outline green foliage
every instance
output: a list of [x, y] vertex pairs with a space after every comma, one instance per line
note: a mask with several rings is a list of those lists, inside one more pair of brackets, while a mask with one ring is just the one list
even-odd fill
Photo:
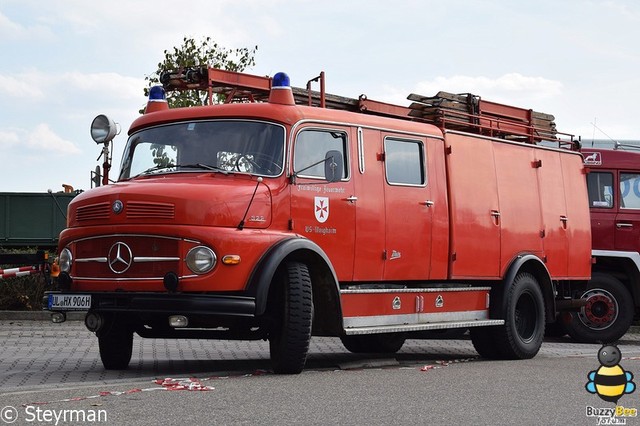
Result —
[[[162, 72], [170, 70], [177, 70], [181, 68], [200, 66], [205, 66], [239, 72], [243, 71], [248, 67], [255, 65], [254, 57], [258, 47], [256, 46], [252, 49], [246, 48], [228, 49], [221, 46], [208, 37], [198, 41], [192, 38], [184, 37], [182, 45], [169, 50], [164, 50], [164, 60], [158, 64], [157, 69], [152, 75], [145, 77], [149, 87], [144, 89], [145, 96], [148, 96], [149, 88], [160, 83], [159, 79]], [[167, 100], [170, 107], [183, 107], [205, 105], [207, 101], [207, 92], [198, 90], [188, 90], [184, 91], [174, 91], [167, 93]]]
[[[4, 279], [0, 279], [0, 310], [12, 310], [19, 311], [42, 310], [43, 304], [44, 291], [55, 290], [51, 284], [48, 287], [43, 273], [33, 275]], [[34, 253], [36, 250], [17, 250], [3, 250], [4, 253]], [[17, 266], [15, 265], [0, 265], [0, 268], [12, 268]], [[27, 265], [17, 265], [18, 266], [29, 266]], [[50, 254], [50, 260], [53, 255]]]

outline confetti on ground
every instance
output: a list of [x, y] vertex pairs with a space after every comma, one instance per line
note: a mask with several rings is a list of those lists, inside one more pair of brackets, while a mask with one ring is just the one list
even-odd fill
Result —
[[34, 402], [21, 405], [24, 407], [29, 406], [66, 402], [81, 401], [103, 397], [114, 396], [128, 395], [141, 392], [156, 391], [212, 391], [216, 387], [204, 385], [203, 382], [212, 380], [246, 377], [261, 376], [270, 373], [265, 370], [256, 370], [254, 373], [250, 373], [233, 376], [214, 376], [200, 379], [195, 377], [185, 378], [173, 378], [157, 379], [152, 382], [160, 387], [144, 388], [135, 388], [124, 391], [102, 391], [95, 395], [75, 397], [57, 400], [42, 402]]

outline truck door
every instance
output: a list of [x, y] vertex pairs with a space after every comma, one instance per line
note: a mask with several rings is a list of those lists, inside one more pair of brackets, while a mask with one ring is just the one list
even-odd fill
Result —
[[[589, 202], [591, 220], [592, 240], [592, 247], [596, 250], [615, 250], [615, 245], [614, 241], [616, 233], [615, 221], [617, 214], [617, 207], [619, 195], [619, 191], [615, 190], [614, 176], [616, 176], [613, 170], [603, 170], [599, 169], [590, 171], [587, 176], [587, 183]], [[587, 151], [583, 154], [587, 157]]]
[[[356, 197], [352, 177], [348, 129], [319, 126], [302, 128], [295, 136], [292, 155], [292, 166], [296, 184], [291, 185], [291, 216], [292, 226], [295, 232], [316, 242], [328, 255], [340, 281], [352, 281], [355, 237], [355, 204], [346, 200], [350, 197]], [[339, 182], [329, 183], [325, 180], [324, 163], [326, 153], [332, 150], [340, 151], [343, 156], [343, 177]]]
[[619, 202], [619, 208], [615, 223], [615, 250], [628, 251], [639, 252], [638, 243], [640, 240], [640, 173], [619, 171], [619, 189], [620, 193]]
[[383, 143], [385, 178], [384, 187], [385, 238], [384, 263], [384, 279], [389, 281], [398, 280], [415, 280], [428, 279], [430, 275], [432, 243], [432, 213], [435, 202], [432, 196], [431, 187], [428, 183], [428, 174], [426, 168], [426, 147], [424, 138], [413, 138], [389, 134], [384, 136]]

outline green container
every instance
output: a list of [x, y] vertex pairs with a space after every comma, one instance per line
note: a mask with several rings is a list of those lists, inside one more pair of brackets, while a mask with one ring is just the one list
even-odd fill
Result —
[[0, 247], [33, 247], [56, 248], [60, 233], [66, 226], [67, 206], [77, 194], [76, 192], [68, 193], [22, 193], [0, 192]]

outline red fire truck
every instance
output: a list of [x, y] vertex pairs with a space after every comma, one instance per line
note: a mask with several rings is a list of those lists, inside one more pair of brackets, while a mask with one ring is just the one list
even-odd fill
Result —
[[624, 335], [632, 323], [640, 306], [640, 153], [622, 149], [607, 149], [583, 148], [584, 163], [590, 170], [588, 177], [588, 191], [591, 214], [593, 255], [594, 261], [592, 278], [581, 298], [586, 300], [586, 304], [578, 311], [564, 313], [563, 324], [565, 330], [576, 340], [587, 342], [613, 342]]
[[[540, 348], [546, 323], [576, 304], [575, 295], [584, 293], [591, 269], [591, 238], [587, 191], [582, 156], [552, 128], [540, 128], [541, 116], [527, 110], [446, 93], [431, 99], [412, 94], [412, 108], [325, 94], [323, 74], [306, 84], [308, 90], [292, 88], [285, 73], [277, 73], [273, 79], [198, 67], [163, 74], [164, 88], [182, 90], [195, 88], [209, 91], [209, 106], [169, 109], [161, 87], [152, 88], [146, 112], [131, 125], [117, 182], [79, 194], [69, 206], [68, 228], [61, 233], [59, 290], [46, 295], [54, 322], [64, 322], [66, 310], [87, 310], [85, 325], [98, 336], [101, 359], [106, 369], [125, 369], [131, 360], [133, 336], [171, 338], [268, 339], [273, 370], [279, 373], [298, 373], [303, 369], [312, 335], [339, 337], [351, 352], [396, 352], [415, 331], [468, 328], [478, 353], [486, 358], [517, 359], [534, 357]], [[98, 120], [98, 140], [112, 134], [110, 120]], [[559, 142], [551, 149], [535, 142], [545, 139]], [[219, 93], [227, 102], [216, 104], [210, 99]], [[310, 90], [311, 82], [320, 80], [320, 92]], [[467, 112], [448, 107], [461, 102]]]

